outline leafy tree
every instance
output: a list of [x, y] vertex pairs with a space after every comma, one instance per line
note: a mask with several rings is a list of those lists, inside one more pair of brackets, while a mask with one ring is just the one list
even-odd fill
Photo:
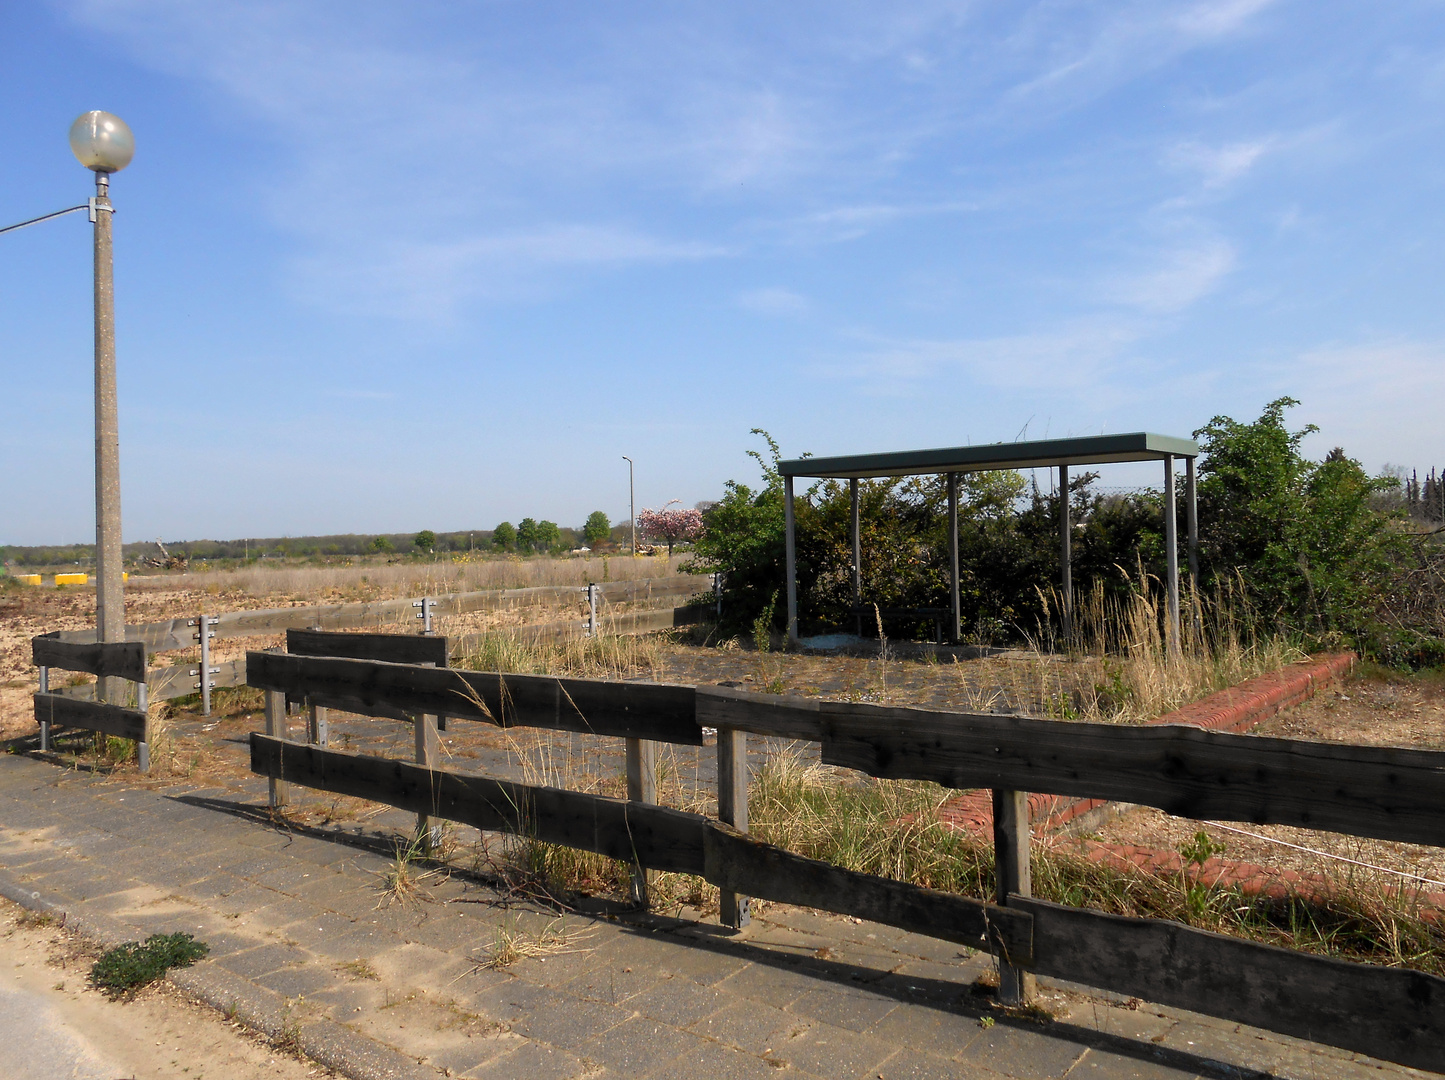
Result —
[[[380, 553], [392, 553], [395, 549], [393, 543], [387, 536], [377, 536], [371, 542], [370, 546], [373, 551]], [[284, 554], [284, 550], [278, 549], [278, 553]]]
[[424, 552], [433, 550], [436, 546], [437, 542], [436, 534], [430, 530], [422, 530], [414, 537], [413, 544], [420, 551]]
[[546, 519], [536, 524], [536, 548], [540, 551], [551, 551], [560, 547], [561, 541], [561, 533], [557, 524]]
[[608, 537], [611, 531], [611, 524], [607, 515], [602, 510], [596, 510], [589, 515], [583, 527], [583, 536], [588, 546], [594, 546]]
[[502, 521], [493, 531], [491, 542], [494, 549], [500, 551], [508, 551], [513, 550], [517, 543], [518, 537], [516, 528], [509, 521]]
[[666, 542], [671, 556], [675, 542], [694, 540], [702, 534], [704, 527], [702, 513], [696, 509], [670, 509], [670, 504], [659, 510], [644, 509], [638, 516], [638, 529], [646, 538]]
[[785, 546], [782, 479], [777, 467], [781, 456], [777, 442], [763, 429], [752, 429], [751, 433], [762, 437], [768, 445], [769, 457], [753, 449], [746, 452], [762, 469], [762, 487], [756, 492], [745, 484], [728, 480], [723, 497], [704, 516], [705, 531], [694, 545], [694, 558], [681, 569], [693, 573], [722, 572], [722, 618], [725, 628], [750, 630], [754, 621], [763, 613], [769, 597], [782, 588]]
[[1270, 403], [1257, 421], [1248, 425], [1220, 415], [1195, 433], [1204, 451], [1198, 488], [1201, 557], [1208, 579], [1239, 578], [1262, 620], [1318, 638], [1360, 632], [1368, 618], [1374, 595], [1385, 587], [1399, 555], [1399, 538], [1388, 529], [1388, 518], [1370, 508], [1373, 497], [1391, 482], [1369, 478], [1358, 462], [1337, 451], [1318, 464], [1303, 457], [1299, 450], [1302, 439], [1317, 430], [1312, 424], [1293, 432], [1285, 426], [1284, 413], [1298, 402], [1285, 396]]
[[531, 553], [536, 551], [539, 539], [537, 522], [529, 516], [522, 519], [517, 528], [516, 544], [519, 552]]

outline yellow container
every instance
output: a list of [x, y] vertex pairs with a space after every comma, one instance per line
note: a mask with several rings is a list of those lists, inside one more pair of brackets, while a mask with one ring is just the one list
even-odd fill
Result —
[[84, 573], [71, 573], [61, 574], [57, 573], [54, 577], [54, 583], [57, 585], [71, 585], [78, 584], [83, 585], [88, 582], [88, 575]]
[[20, 575], [14, 575], [15, 579], [22, 584], [38, 586], [42, 583], [42, 578], [40, 574], [24, 574]]

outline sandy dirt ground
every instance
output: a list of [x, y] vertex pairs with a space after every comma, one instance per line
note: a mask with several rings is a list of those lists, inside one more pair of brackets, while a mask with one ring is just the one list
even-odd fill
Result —
[[7, 1080], [113, 1080], [130, 1077], [166, 1080], [299, 1080], [337, 1075], [329, 1070], [281, 1052], [210, 1009], [189, 1000], [166, 984], [153, 985], [127, 1001], [112, 1001], [88, 985], [88, 974], [97, 954], [85, 941], [7, 901], [0, 900], [0, 1038], [5, 1046], [3, 1071]]

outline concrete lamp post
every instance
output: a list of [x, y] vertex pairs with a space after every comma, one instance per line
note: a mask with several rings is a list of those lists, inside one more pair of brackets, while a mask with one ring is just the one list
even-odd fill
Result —
[[636, 519], [635, 504], [634, 463], [628, 455], [623, 455], [623, 460], [627, 460], [629, 467], [629, 492], [631, 523], [631, 555], [635, 558], [637, 554]]
[[[118, 117], [96, 109], [79, 116], [69, 130], [70, 147], [79, 161], [95, 173], [95, 196], [88, 200], [94, 235], [95, 488], [97, 543], [97, 635], [100, 642], [125, 641], [117, 400], [115, 354], [112, 249], [112, 207], [109, 197], [109, 177], [129, 164], [135, 151], [131, 129]], [[115, 679], [104, 679], [100, 700], [110, 700]]]

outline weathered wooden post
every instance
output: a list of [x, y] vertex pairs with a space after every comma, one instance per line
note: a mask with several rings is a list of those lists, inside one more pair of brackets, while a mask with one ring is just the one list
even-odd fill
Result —
[[[748, 771], [746, 757], [746, 732], [728, 728], [717, 728], [717, 796], [719, 820], [743, 832], [748, 832]], [[741, 929], [750, 923], [749, 898], [724, 889], [720, 893], [720, 922], [734, 929]]]
[[[287, 705], [284, 693], [279, 691], [265, 691], [265, 717], [266, 735], [283, 739], [288, 738]], [[288, 803], [288, 786], [284, 780], [270, 777], [268, 781], [270, 807], [278, 808]]]
[[[657, 799], [656, 780], [656, 743], [650, 740], [626, 738], [626, 775], [628, 800], [655, 804]], [[632, 881], [632, 898], [635, 903], [645, 906], [649, 903], [649, 886], [655, 879], [655, 873], [634, 862]]]
[[[993, 789], [992, 794], [994, 839], [996, 867], [996, 898], [999, 905], [1008, 906], [1009, 895], [1031, 896], [1030, 849], [1031, 839], [1027, 792]], [[998, 999], [1002, 1004], [1015, 1005], [1024, 1004], [1032, 997], [1034, 990], [1034, 976], [1010, 963], [1006, 956], [1000, 956], [998, 962], [999, 978]]]
[[[432, 714], [422, 714], [414, 718], [415, 759], [417, 764], [429, 769], [436, 769], [439, 764], [440, 752], [437, 716]], [[441, 825], [432, 823], [432, 819], [427, 813], [417, 813], [417, 839], [426, 852], [433, 852], [440, 845]]]

